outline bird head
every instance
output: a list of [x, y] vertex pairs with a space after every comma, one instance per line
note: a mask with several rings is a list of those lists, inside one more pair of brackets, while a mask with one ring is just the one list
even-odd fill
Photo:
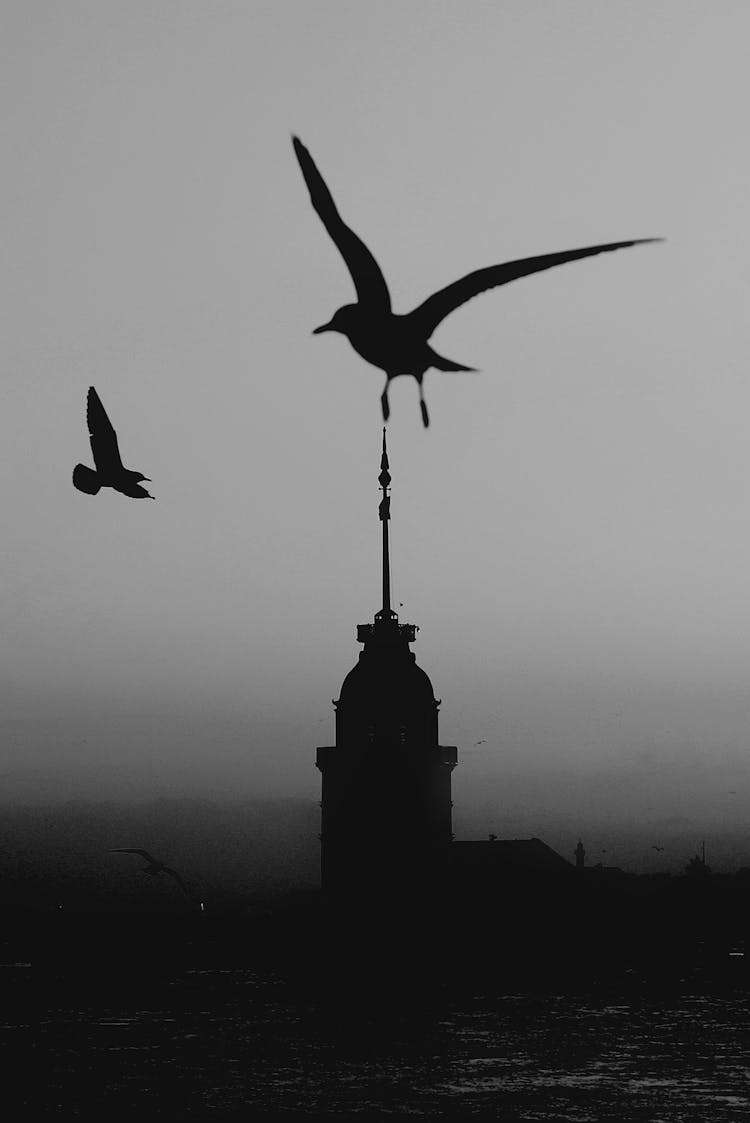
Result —
[[137, 472], [132, 474], [131, 479], [131, 490], [125, 492], [135, 498], [144, 498], [155, 499], [145, 488], [138, 485], [143, 481], [151, 482], [150, 478], [144, 476], [142, 473]]
[[132, 493], [134, 497], [141, 498], [148, 498], [153, 500], [155, 498], [146, 489], [138, 486], [141, 481], [151, 482], [151, 479], [138, 472], [134, 474], [133, 481], [135, 485]]
[[351, 304], [340, 307], [334, 314], [329, 322], [314, 329], [313, 334], [320, 334], [324, 332], [331, 331], [338, 332], [348, 336], [358, 322], [359, 310], [359, 306], [355, 304]]

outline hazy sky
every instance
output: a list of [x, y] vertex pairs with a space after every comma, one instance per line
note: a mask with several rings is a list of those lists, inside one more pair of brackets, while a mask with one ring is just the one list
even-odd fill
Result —
[[[380, 376], [339, 336], [310, 334], [354, 293], [347, 271], [312, 208], [290, 145], [292, 130], [309, 146], [342, 211], [380, 260], [400, 312], [473, 267], [608, 240], [664, 235], [669, 241], [565, 266], [486, 294], [453, 314], [434, 335], [436, 349], [482, 373], [426, 375], [432, 427], [422, 430], [413, 379], [391, 386], [393, 593], [403, 620], [421, 625], [415, 650], [442, 700], [440, 740], [460, 746], [455, 801], [484, 800], [501, 830], [508, 786], [550, 776], [549, 801], [564, 777], [582, 814], [713, 815], [743, 821], [750, 813], [750, 402], [748, 64], [750, 8], [743, 2], [320, 2], [21, 2], [2, 6], [2, 202], [2, 755], [6, 797], [268, 792], [318, 797], [314, 749], [333, 740], [332, 700], [359, 651], [354, 628], [378, 609]], [[116, 426], [125, 463], [152, 478], [155, 503], [74, 491], [71, 468], [89, 457], [84, 395], [93, 383]]]

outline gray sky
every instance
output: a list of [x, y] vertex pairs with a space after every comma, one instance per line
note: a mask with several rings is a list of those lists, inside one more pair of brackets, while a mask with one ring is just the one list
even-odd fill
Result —
[[[750, 639], [748, 211], [749, 9], [745, 3], [447, 3], [20, 2], [4, 4], [0, 67], [3, 76], [2, 279], [2, 738], [6, 797], [250, 792], [318, 796], [314, 748], [333, 739], [332, 700], [358, 652], [354, 628], [378, 609], [380, 376], [338, 336], [309, 334], [354, 294], [346, 268], [313, 211], [290, 145], [292, 130], [309, 146], [344, 215], [381, 261], [399, 312], [473, 268], [508, 259], [623, 238], [665, 235], [670, 241], [566, 266], [481, 296], [446, 319], [433, 338], [438, 351], [482, 373], [426, 375], [432, 427], [422, 430], [413, 379], [391, 387], [393, 590], [402, 618], [422, 626], [415, 650], [442, 700], [441, 739], [463, 749], [454, 799], [486, 802], [500, 828], [508, 778], [549, 800], [562, 782], [580, 815], [709, 815], [743, 822], [750, 811]], [[93, 383], [117, 428], [125, 463], [152, 477], [156, 503], [137, 503], [107, 491], [92, 499], [72, 489], [72, 465], [89, 459], [84, 396]]]

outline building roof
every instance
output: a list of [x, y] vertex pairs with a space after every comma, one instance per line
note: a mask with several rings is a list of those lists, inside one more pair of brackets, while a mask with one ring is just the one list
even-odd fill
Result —
[[540, 839], [534, 837], [530, 839], [520, 839], [468, 841], [455, 841], [451, 847], [452, 864], [457, 873], [484, 876], [492, 874], [566, 874], [574, 872], [574, 866]]
[[374, 706], [398, 709], [405, 704], [434, 706], [435, 700], [432, 684], [426, 672], [417, 665], [414, 653], [409, 649], [408, 641], [401, 633], [398, 623], [384, 622], [375, 624], [356, 665], [347, 675], [342, 686], [338, 706], [359, 706], [369, 710]]

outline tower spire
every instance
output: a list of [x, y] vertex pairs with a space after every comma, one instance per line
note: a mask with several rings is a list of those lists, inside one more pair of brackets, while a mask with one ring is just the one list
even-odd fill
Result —
[[391, 481], [386, 443], [386, 430], [383, 426], [382, 452], [380, 465], [381, 470], [378, 478], [382, 492], [382, 497], [379, 507], [379, 518], [382, 523], [382, 610], [376, 614], [376, 619], [387, 620], [395, 620], [398, 616], [391, 610], [390, 595], [390, 568], [388, 524], [390, 520], [390, 497], [388, 493]]
[[386, 431], [383, 427], [381, 460], [378, 481], [382, 494], [378, 508], [379, 518], [382, 524], [382, 607], [375, 613], [374, 623], [357, 625], [357, 642], [367, 643], [371, 640], [387, 644], [406, 642], [406, 645], [415, 641], [417, 628], [414, 624], [400, 624], [398, 614], [391, 608], [391, 592], [389, 538], [390, 504], [389, 492], [391, 480], [386, 442]]

